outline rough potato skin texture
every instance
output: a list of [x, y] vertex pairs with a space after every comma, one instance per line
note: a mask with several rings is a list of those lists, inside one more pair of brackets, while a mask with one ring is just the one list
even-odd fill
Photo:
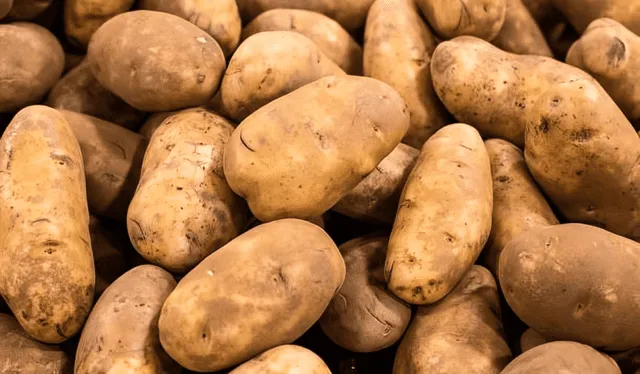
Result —
[[490, 41], [496, 37], [503, 25], [506, 13], [506, 4], [507, 0], [416, 0], [416, 3], [431, 26], [440, 36], [446, 39], [451, 39], [456, 37], [465, 35], [474, 36], [485, 40]]
[[98, 82], [136, 109], [152, 112], [169, 111], [206, 104], [216, 92], [225, 68], [224, 54], [213, 37], [184, 19], [167, 13], [141, 10], [121, 14], [104, 23], [95, 33], [89, 45], [87, 57], [92, 71]]
[[18, 22], [9, 24], [0, 24], [0, 47], [3, 52], [0, 55], [0, 82], [2, 82], [2, 89], [0, 89], [0, 113], [10, 113], [15, 112], [29, 105], [38, 103], [54, 85], [62, 74], [64, 66], [64, 52], [58, 40], [46, 29], [37, 24]]
[[511, 241], [504, 250], [500, 258], [499, 272], [500, 284], [509, 305], [522, 321], [543, 335], [553, 340], [569, 340], [588, 344], [594, 348], [614, 351], [632, 348], [640, 345], [640, 331], [634, 327], [640, 314], [635, 301], [640, 290], [640, 244], [596, 227], [580, 224], [564, 224], [530, 229]]
[[501, 374], [545, 374], [552, 373], [575, 374], [621, 374], [620, 370], [612, 358], [586, 345], [575, 342], [565, 341], [558, 341], [544, 344], [529, 350], [516, 358], [503, 370]]
[[401, 143], [386, 157], [381, 161], [379, 165], [356, 186], [333, 206], [332, 210], [349, 217], [359, 220], [390, 225], [394, 222], [401, 193], [420, 153], [417, 149]]
[[8, 15], [11, 19], [18, 20], [30, 20], [35, 18], [49, 8], [49, 7], [55, 0], [19, 0], [15, 1]]
[[134, 0], [64, 0], [64, 20], [65, 32], [70, 42], [74, 45], [83, 48], [87, 47], [92, 36], [100, 26], [101, 26], [108, 20], [119, 14], [126, 12], [133, 6]]
[[410, 112], [410, 126], [402, 142], [416, 148], [421, 148], [425, 141], [439, 129], [450, 122], [449, 115], [434, 91], [429, 68], [432, 54], [436, 46], [434, 37], [422, 20], [415, 5], [412, 0], [377, 0], [370, 9], [365, 31], [364, 58], [364, 74], [388, 84], [399, 92], [407, 104]]
[[0, 19], [4, 18], [10, 11], [13, 5], [13, 0], [0, 0]]
[[[286, 217], [307, 218], [320, 215], [328, 210], [350, 191], [384, 159], [399, 143], [408, 128], [409, 114], [404, 102], [397, 92], [387, 85], [371, 78], [351, 76], [331, 76], [320, 79], [274, 101], [263, 107], [250, 116], [237, 127], [226, 147], [224, 169], [231, 188], [247, 200], [254, 215], [264, 222]], [[354, 139], [358, 139], [358, 147], [353, 146]]]
[[588, 26], [593, 21], [599, 18], [610, 18], [618, 21], [637, 35], [640, 35], [640, 5], [637, 1], [621, 0], [552, 0], [553, 4], [566, 16], [578, 32], [582, 33]]
[[115, 373], [168, 374], [182, 372], [181, 368], [163, 351], [159, 340], [157, 323], [163, 303], [176, 286], [176, 281], [170, 273], [154, 265], [141, 265], [127, 272], [110, 285], [97, 302], [90, 315], [80, 337], [75, 362], [75, 374]]
[[640, 140], [624, 115], [598, 83], [591, 80], [576, 79], [571, 81], [556, 84], [540, 97], [535, 107], [526, 114], [527, 125], [525, 159], [531, 173], [536, 181], [569, 222], [580, 222], [598, 226], [620, 235], [640, 241]]
[[549, 340], [533, 329], [529, 328], [522, 335], [520, 339], [520, 348], [522, 353], [523, 353], [533, 348], [549, 342]]
[[394, 344], [401, 338], [411, 319], [411, 309], [409, 305], [398, 299], [386, 288], [386, 282], [384, 278], [384, 263], [387, 249], [388, 237], [376, 235], [354, 239], [340, 246], [340, 250], [346, 265], [346, 275], [345, 280], [340, 290], [334, 297], [320, 320], [320, 325], [327, 336], [335, 343], [344, 348], [354, 352], [373, 352], [381, 350]]
[[42, 106], [30, 106], [20, 111], [6, 129], [0, 141], [0, 242], [4, 244], [0, 256], [0, 292], [23, 328], [31, 337], [46, 343], [59, 343], [75, 335], [81, 328], [93, 304], [95, 276], [89, 230], [89, 216], [86, 199], [85, 179], [80, 148], [68, 123], [56, 110]]
[[95, 293], [96, 297], [100, 296], [106, 288], [129, 269], [128, 265], [126, 261], [124, 251], [131, 249], [127, 235], [125, 241], [118, 237], [119, 232], [110, 230], [110, 228], [102, 223], [97, 217], [91, 215], [89, 225], [94, 262], [96, 274]]
[[489, 235], [493, 202], [491, 169], [488, 155], [479, 133], [473, 127], [463, 124], [452, 124], [441, 129], [424, 144], [416, 165], [411, 173], [403, 191], [390, 239], [385, 266], [385, 276], [390, 290], [398, 297], [412, 304], [423, 305], [433, 303], [441, 299], [451, 291], [477, 259]]
[[533, 227], [554, 225], [559, 223], [553, 211], [528, 171], [522, 151], [510, 143], [500, 139], [491, 139], [484, 142], [491, 162], [493, 185], [493, 208], [491, 233], [483, 252], [484, 262], [493, 275], [497, 277], [499, 257], [505, 246], [521, 233]]
[[500, 305], [497, 286], [489, 270], [474, 264], [451, 293], [440, 302], [431, 306], [419, 308], [399, 346], [394, 364], [393, 374], [451, 374], [458, 373], [481, 374], [498, 374], [511, 359], [511, 353], [505, 337], [500, 317]]
[[147, 260], [173, 272], [186, 272], [210, 254], [241, 233], [246, 221], [247, 211], [245, 203], [228, 187], [223, 171], [223, 156], [224, 148], [234, 129], [226, 120], [205, 109], [183, 111], [167, 118], [152, 136], [145, 154], [140, 181], [128, 211], [127, 226], [130, 238], [137, 251]]
[[320, 13], [298, 9], [273, 9], [259, 15], [245, 27], [242, 33], [242, 40], [260, 32], [273, 31], [292, 31], [302, 34], [314, 42], [321, 51], [347, 73], [353, 75], [362, 75], [362, 49], [346, 30], [334, 20]]
[[505, 51], [517, 54], [530, 55], [536, 55], [553, 57], [553, 53], [546, 40], [540, 28], [521, 0], [506, 0], [507, 5], [504, 23], [499, 33], [491, 42], [496, 46]]
[[313, 352], [303, 347], [292, 345], [283, 345], [267, 351], [232, 370], [229, 374], [253, 374], [257, 373], [268, 374], [331, 374], [331, 372], [322, 359]]

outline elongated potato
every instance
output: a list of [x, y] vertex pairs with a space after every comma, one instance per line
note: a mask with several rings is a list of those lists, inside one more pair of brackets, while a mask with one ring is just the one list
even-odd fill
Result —
[[520, 346], [521, 352], [525, 352], [533, 348], [538, 346], [549, 342], [549, 340], [533, 329], [529, 328], [522, 335], [520, 339]]
[[176, 281], [171, 274], [162, 269], [152, 265], [142, 265], [127, 272], [110, 285], [96, 303], [83, 329], [78, 346], [75, 364], [75, 374], [112, 373], [179, 373], [182, 369], [163, 350], [160, 344], [157, 324], [162, 306], [176, 285]]
[[441, 299], [451, 291], [477, 259], [490, 233], [493, 199], [490, 160], [481, 138], [476, 130], [466, 124], [455, 124], [444, 127], [428, 140], [423, 147], [416, 165], [410, 175], [402, 194], [386, 257], [385, 274], [389, 289], [398, 297], [412, 304], [423, 305], [433, 303]]
[[0, 0], [0, 19], [4, 18], [10, 11], [13, 5], [13, 0]]
[[30, 106], [17, 113], [0, 140], [0, 242], [4, 244], [0, 256], [0, 292], [23, 328], [31, 337], [46, 343], [59, 343], [75, 335], [81, 328], [93, 303], [95, 276], [89, 232], [89, 217], [86, 199], [85, 179], [80, 148], [69, 125], [63, 116], [55, 110], [44, 106]]
[[431, 80], [430, 65], [431, 56], [436, 45], [434, 37], [421, 19], [417, 8], [412, 0], [377, 0], [370, 9], [365, 32], [364, 59], [364, 74], [388, 84], [399, 92], [407, 104], [410, 114], [410, 126], [402, 142], [416, 148], [421, 148], [425, 141], [440, 128], [449, 123], [449, 115], [435, 93]]
[[286, 31], [261, 32], [246, 39], [240, 46], [232, 58], [226, 73], [223, 78], [220, 90], [223, 110], [234, 120], [239, 122], [266, 104], [303, 86], [326, 76], [345, 74], [342, 70], [332, 61], [309, 39], [298, 33]]
[[91, 216], [89, 225], [94, 262], [96, 274], [95, 293], [96, 297], [100, 296], [108, 286], [112, 283], [129, 269], [125, 255], [125, 251], [130, 250], [130, 246], [127, 235], [123, 240], [118, 236], [119, 232], [114, 230], [95, 216]]
[[303, 347], [292, 345], [284, 345], [271, 349], [241, 365], [228, 374], [278, 373], [279, 374], [331, 374], [331, 372], [322, 359], [313, 352]]
[[505, 51], [517, 54], [530, 55], [536, 55], [553, 57], [553, 53], [546, 40], [540, 28], [521, 0], [506, 0], [506, 13], [504, 23], [499, 33], [491, 42], [496, 46]]
[[70, 42], [78, 47], [85, 48], [87, 47], [92, 36], [100, 26], [101, 26], [108, 20], [119, 14], [126, 12], [133, 6], [134, 0], [65, 0], [64, 5], [64, 20], [65, 32]]
[[87, 57], [93, 73], [100, 84], [121, 98], [130, 105], [140, 110], [154, 112], [174, 110], [206, 104], [214, 95], [218, 87], [225, 68], [224, 56], [215, 39], [198, 27], [179, 17], [165, 13], [141, 10], [121, 14], [109, 20], [96, 31], [89, 45]]
[[[234, 128], [224, 119], [204, 109], [182, 111], [166, 119], [154, 134], [145, 153], [139, 185], [129, 207], [127, 218], [127, 228], [134, 247], [147, 260], [173, 272], [186, 272], [210, 254], [241, 233], [246, 221], [246, 206], [240, 197], [236, 196], [227, 185], [223, 171], [223, 158], [224, 148]], [[165, 203], [158, 204], [159, 199]]]
[[569, 19], [578, 32], [582, 33], [588, 26], [593, 21], [599, 18], [610, 18], [618, 21], [637, 35], [640, 35], [640, 7], [636, 1], [622, 0], [552, 0], [553, 4]]
[[504, 334], [500, 317], [500, 305], [497, 286], [495, 281], [488, 270], [474, 264], [451, 293], [440, 302], [432, 306], [420, 307], [399, 347], [394, 364], [393, 374], [411, 374], [415, 373], [444, 374], [466, 373], [471, 374], [499, 374], [511, 359], [511, 353]]
[[580, 224], [564, 224], [554, 226], [533, 228], [523, 233], [509, 243], [502, 253], [499, 268], [500, 283], [508, 304], [523, 322], [543, 335], [554, 340], [569, 340], [583, 343], [606, 350], [623, 350], [640, 346], [640, 331], [634, 327], [640, 316], [636, 298], [640, 291], [640, 273], [636, 270], [640, 259], [640, 244], [596, 227]]
[[18, 20], [31, 20], [35, 18], [40, 15], [48, 9], [55, 0], [14, 0], [10, 11], [8, 15], [11, 19]]
[[46, 29], [35, 24], [18, 22], [20, 23], [0, 24], [0, 41], [3, 51], [0, 55], [0, 81], [2, 85], [0, 91], [0, 113], [15, 112], [29, 105], [38, 103], [54, 85], [61, 75], [64, 67], [64, 53], [60, 44], [53, 34]]
[[446, 39], [450, 39], [460, 36], [466, 35], [473, 36], [490, 41], [496, 37], [503, 25], [506, 13], [506, 4], [507, 0], [416, 0], [416, 3], [431, 26], [440, 36]]

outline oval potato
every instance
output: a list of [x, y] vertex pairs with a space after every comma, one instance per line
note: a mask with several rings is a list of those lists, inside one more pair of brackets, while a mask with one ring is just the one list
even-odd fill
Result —
[[553, 57], [553, 53], [546, 40], [538, 24], [521, 0], [506, 0], [506, 13], [504, 23], [498, 34], [491, 42], [496, 46], [505, 51], [517, 54], [530, 55], [538, 55], [542, 56]]
[[126, 12], [133, 6], [135, 0], [64, 0], [64, 20], [65, 32], [70, 42], [74, 45], [83, 49], [87, 47], [92, 36], [100, 26], [101, 26], [108, 20], [119, 14]]
[[640, 9], [637, 2], [625, 0], [552, 0], [553, 4], [569, 19], [578, 32], [582, 33], [588, 26], [593, 21], [599, 18], [607, 17], [618, 21], [637, 35], [640, 35]]
[[321, 358], [311, 351], [303, 347], [292, 345], [284, 345], [271, 349], [248, 361], [230, 372], [229, 374], [243, 374], [266, 373], [291, 374], [331, 374], [330, 370]]
[[506, 13], [506, 0], [416, 0], [416, 3], [431, 26], [440, 36], [446, 39], [450, 39], [464, 35], [473, 36], [490, 41], [496, 37], [503, 25]]

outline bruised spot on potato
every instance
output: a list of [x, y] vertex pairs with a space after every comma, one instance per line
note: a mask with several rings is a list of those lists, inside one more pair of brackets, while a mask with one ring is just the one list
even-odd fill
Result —
[[69, 156], [60, 154], [50, 153], [50, 158], [55, 161], [62, 165], [74, 166], [75, 164], [74, 162]]
[[506, 184], [510, 182], [510, 177], [503, 175], [504, 176], [499, 176], [497, 179], [498, 182]]
[[626, 50], [626, 46], [623, 41], [617, 37], [613, 37], [613, 42], [609, 49], [607, 53], [608, 64], [613, 67], [617, 68], [622, 60], [625, 58]]
[[589, 140], [594, 135], [592, 130], [590, 129], [584, 128], [580, 130], [572, 133], [570, 138], [574, 141], [579, 142], [585, 142]]
[[550, 124], [548, 119], [544, 117], [541, 117], [537, 129], [538, 127], [539, 132], [543, 132], [541, 133], [546, 134], [548, 133], [550, 128]]

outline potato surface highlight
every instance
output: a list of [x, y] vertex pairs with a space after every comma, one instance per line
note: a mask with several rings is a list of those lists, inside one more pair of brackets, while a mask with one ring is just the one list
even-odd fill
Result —
[[284, 345], [269, 350], [234, 369], [228, 374], [247, 374], [262, 373], [295, 374], [331, 374], [331, 372], [322, 359], [313, 352], [303, 347], [292, 345]]

